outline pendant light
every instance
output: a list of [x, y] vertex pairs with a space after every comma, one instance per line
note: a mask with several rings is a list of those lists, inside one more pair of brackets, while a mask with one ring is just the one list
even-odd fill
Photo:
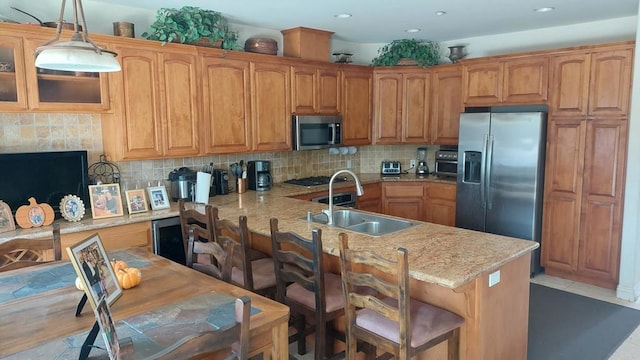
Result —
[[[86, 72], [113, 72], [120, 71], [121, 67], [119, 63], [116, 59], [117, 53], [99, 47], [89, 39], [87, 27], [82, 6], [81, 0], [73, 0], [74, 30], [69, 41], [60, 41], [66, 0], [62, 0], [60, 15], [58, 20], [55, 38], [39, 47], [35, 51], [35, 66], [39, 68], [55, 70]], [[80, 31], [79, 19], [82, 24], [82, 31]], [[78, 16], [79, 11], [80, 19]]]

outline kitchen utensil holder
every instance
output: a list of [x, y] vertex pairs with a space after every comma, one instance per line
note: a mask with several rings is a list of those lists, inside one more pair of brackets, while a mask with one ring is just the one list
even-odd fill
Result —
[[240, 194], [243, 193], [245, 193], [247, 189], [247, 179], [243, 178], [239, 178], [236, 182], [236, 192]]

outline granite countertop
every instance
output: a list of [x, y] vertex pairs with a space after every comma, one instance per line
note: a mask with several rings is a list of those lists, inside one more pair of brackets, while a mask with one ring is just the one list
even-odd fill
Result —
[[[219, 208], [221, 217], [237, 220], [239, 215], [247, 215], [249, 230], [266, 236], [270, 236], [269, 219], [274, 216], [279, 219], [279, 229], [298, 233], [309, 238], [313, 228], [321, 228], [324, 252], [339, 256], [338, 233], [348, 232], [351, 248], [372, 250], [383, 256], [393, 258], [396, 248], [401, 246], [409, 250], [410, 275], [415, 279], [451, 288], [456, 288], [533, 250], [539, 246], [536, 242], [417, 221], [418, 225], [398, 232], [376, 237], [357, 233], [331, 226], [307, 222], [304, 218], [308, 211], [318, 213], [327, 205], [287, 197], [326, 190], [328, 186], [303, 187], [285, 184], [275, 184], [271, 190], [262, 192], [248, 191], [242, 194], [233, 193], [211, 197], [209, 203]], [[62, 222], [61, 233], [69, 233], [177, 216], [179, 213], [176, 202], [168, 209], [99, 220], [86, 219], [76, 223]], [[364, 184], [382, 181], [427, 181], [456, 183], [450, 180], [433, 177], [419, 178], [412, 173], [394, 179], [388, 178], [383, 179], [377, 174], [360, 174], [360, 179]], [[32, 238], [44, 235], [50, 231], [50, 227], [21, 229], [0, 235], [0, 243], [14, 237]], [[352, 186], [353, 182], [334, 183], [334, 189]], [[188, 203], [188, 205], [204, 209], [204, 205]]]

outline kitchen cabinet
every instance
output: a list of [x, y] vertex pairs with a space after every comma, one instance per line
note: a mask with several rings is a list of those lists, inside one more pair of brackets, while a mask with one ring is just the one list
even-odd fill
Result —
[[506, 104], [519, 104], [544, 103], [547, 99], [549, 59], [544, 55], [538, 55], [519, 58], [495, 59], [483, 59], [477, 62], [472, 61], [464, 66], [463, 74], [464, 92], [464, 103], [468, 106]]
[[296, 65], [292, 67], [292, 111], [297, 114], [338, 114], [340, 110], [341, 88], [339, 73], [338, 69], [334, 67], [323, 67], [300, 65]]
[[197, 107], [198, 93], [195, 49], [179, 47], [178, 45], [167, 45], [161, 49], [159, 44], [152, 43], [145, 47], [139, 46], [115, 45], [123, 68], [121, 72], [111, 73], [111, 91], [115, 94], [121, 94], [113, 104], [113, 114], [104, 115], [102, 123], [104, 148], [113, 160], [151, 159], [174, 156], [194, 156], [199, 154], [199, 111]]
[[401, 71], [394, 69], [374, 70], [374, 131], [375, 135], [374, 144], [416, 143], [423, 144], [429, 142], [429, 127], [431, 88], [431, 74], [424, 68]]
[[342, 100], [340, 104], [343, 121], [342, 132], [344, 145], [370, 145], [372, 142], [371, 132], [372, 120], [372, 74], [371, 68], [348, 65], [341, 70]]
[[425, 209], [426, 187], [424, 182], [382, 182], [382, 213], [394, 216], [423, 221], [425, 220]]
[[25, 73], [24, 50], [23, 41], [21, 37], [8, 36], [3, 33], [0, 37], [0, 60], [1, 64], [0, 73], [0, 110], [5, 111], [24, 110], [28, 110], [27, 95], [27, 89]]
[[[140, 222], [102, 228], [98, 230], [90, 230], [71, 233], [67, 233], [61, 234], [61, 246], [63, 249], [67, 247], [72, 246], [86, 239], [96, 233], [100, 236], [100, 239], [104, 247], [107, 252], [124, 249], [132, 247], [141, 247], [150, 252], [152, 251], [152, 242], [151, 221]], [[62, 251], [62, 256], [63, 260], [68, 260], [68, 255], [66, 251]]]
[[587, 51], [570, 52], [566, 54], [561, 54], [551, 57], [551, 95], [549, 112], [553, 116], [584, 116], [588, 115], [617, 116], [629, 116], [629, 102], [631, 87], [631, 71], [633, 56], [633, 48], [629, 45], [608, 47], [597, 48]]
[[426, 200], [425, 211], [426, 209], [425, 221], [450, 226], [455, 226], [456, 202], [456, 184], [454, 183], [449, 184], [432, 182], [434, 183], [426, 183]]
[[278, 63], [256, 62], [251, 62], [251, 80], [253, 132], [253, 151], [270, 151], [291, 150], [291, 114], [291, 97], [290, 66]]
[[375, 183], [371, 184], [363, 184], [364, 194], [357, 199], [356, 209], [367, 211], [379, 213], [381, 212], [381, 183]]
[[432, 86], [431, 97], [431, 108], [430, 131], [431, 143], [442, 145], [458, 145], [459, 119], [460, 113], [464, 111], [464, 107], [462, 101], [462, 69], [460, 65], [455, 64], [453, 65], [445, 65], [434, 68], [431, 73]]
[[237, 153], [250, 151], [252, 147], [252, 128], [250, 74], [250, 62], [243, 60], [234, 60], [200, 53], [200, 64], [202, 83], [203, 131], [204, 143], [203, 148], [205, 153], [210, 154]]

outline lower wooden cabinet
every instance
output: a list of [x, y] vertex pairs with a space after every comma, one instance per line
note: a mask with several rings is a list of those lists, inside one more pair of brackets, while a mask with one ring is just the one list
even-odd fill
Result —
[[152, 246], [151, 221], [140, 222], [103, 228], [95, 230], [91, 230], [72, 233], [61, 234], [62, 259], [68, 260], [66, 248], [86, 239], [96, 233], [98, 233], [99, 237], [107, 252], [130, 247], [145, 247], [148, 251], [152, 251]]
[[363, 185], [364, 193], [363, 195], [357, 198], [357, 202], [356, 209], [367, 211], [379, 213], [381, 212], [381, 187], [380, 183], [376, 183], [370, 184]]
[[427, 183], [427, 197], [425, 221], [450, 226], [455, 226], [456, 200], [456, 184], [434, 183]]
[[424, 221], [425, 217], [426, 183], [420, 182], [382, 182], [383, 214]]

